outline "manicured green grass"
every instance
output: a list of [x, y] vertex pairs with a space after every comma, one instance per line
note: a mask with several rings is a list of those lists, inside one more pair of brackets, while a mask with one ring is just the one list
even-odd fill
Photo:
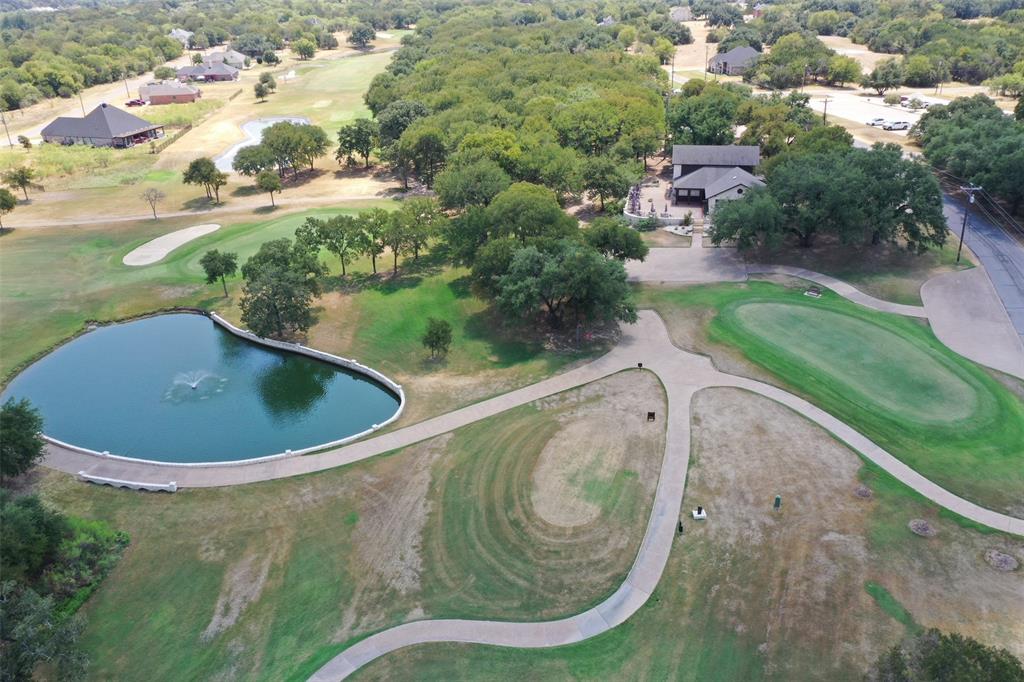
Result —
[[[470, 293], [467, 270], [456, 268], [427, 267], [423, 273], [395, 279], [385, 279], [368, 286], [356, 296], [359, 324], [354, 333], [352, 352], [376, 365], [410, 368], [410, 358], [418, 358], [421, 371], [440, 369], [460, 373], [490, 369], [503, 369], [528, 363], [535, 364], [534, 370], [542, 374], [549, 373], [568, 361], [571, 357], [547, 352], [539, 339], [518, 337], [513, 329], [501, 334], [504, 323], [485, 302]], [[446, 320], [453, 324], [453, 345], [447, 357], [440, 361], [431, 361], [421, 342], [427, 320], [431, 317]]]
[[[631, 455], [616, 472], [643, 465], [647, 481], [630, 480], [617, 496], [603, 500], [596, 521], [576, 527], [553, 527], [537, 516], [531, 505], [532, 473], [543, 449], [560, 438], [561, 418], [581, 404], [577, 388], [562, 402], [525, 405], [433, 441], [353, 465], [302, 477], [232, 488], [184, 490], [174, 495], [150, 495], [85, 485], [64, 474], [45, 473], [40, 487], [47, 503], [87, 518], [100, 519], [131, 536], [131, 545], [118, 565], [83, 609], [90, 622], [83, 639], [94, 679], [285, 679], [338, 649], [338, 644], [414, 617], [481, 615], [514, 619], [566, 616], [611, 594], [627, 572], [646, 525], [663, 444], [663, 427], [620, 447], [631, 447]], [[611, 393], [597, 400], [622, 418], [631, 410]], [[204, 635], [216, 613], [237, 615], [225, 629]], [[609, 429], [609, 442], [626, 438]]]
[[1019, 505], [1019, 491], [1024, 488], [1024, 403], [983, 369], [949, 350], [922, 323], [902, 317], [875, 312], [826, 292], [821, 299], [808, 298], [799, 291], [760, 281], [742, 285], [719, 285], [670, 290], [649, 288], [641, 290], [640, 300], [666, 317], [712, 311], [715, 316], [705, 330], [710, 341], [739, 349], [748, 360], [772, 373], [781, 383], [856, 428], [928, 478], [959, 495], [998, 511]]
[[146, 267], [127, 267], [122, 262], [123, 256], [134, 248], [162, 234], [201, 222], [195, 217], [162, 221], [142, 221], [112, 226], [95, 225], [39, 230], [17, 230], [0, 237], [0, 269], [3, 273], [3, 288], [0, 292], [0, 310], [5, 321], [0, 327], [0, 376], [5, 376], [30, 358], [80, 330], [87, 319], [115, 319], [176, 305], [188, 305], [217, 308], [225, 303], [216, 286], [207, 286], [198, 260], [210, 248], [238, 252], [241, 264], [264, 241], [293, 234], [296, 227], [309, 215], [357, 211], [370, 206], [390, 206], [391, 202], [376, 201], [292, 214], [264, 221], [226, 225], [216, 232], [182, 246], [160, 262]]

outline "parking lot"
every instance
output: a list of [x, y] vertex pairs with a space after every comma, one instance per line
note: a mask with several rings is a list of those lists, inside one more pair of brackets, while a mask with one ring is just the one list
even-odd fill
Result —
[[[827, 110], [828, 114], [863, 124], [876, 118], [880, 118], [890, 121], [905, 121], [912, 125], [917, 122], [925, 110], [914, 111], [898, 106], [885, 105], [882, 98], [875, 96], [867, 97], [859, 94], [838, 92], [833, 91], [826, 92], [829, 98]], [[826, 90], [814, 92], [807, 90], [811, 96], [810, 107], [819, 112], [824, 111]], [[890, 131], [898, 135], [906, 136], [908, 131]]]

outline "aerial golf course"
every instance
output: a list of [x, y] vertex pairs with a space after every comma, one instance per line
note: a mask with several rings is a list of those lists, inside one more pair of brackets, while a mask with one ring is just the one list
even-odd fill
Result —
[[[7, 390], [63, 352], [172, 312], [210, 333], [192, 355], [170, 330], [114, 347], [130, 369], [102, 389], [129, 397], [114, 410], [99, 392], [67, 390], [73, 370], [47, 374], [64, 405], [124, 437], [122, 446], [49, 441], [42, 463], [18, 473], [12, 491], [123, 539], [117, 553], [73, 594], [88, 680], [309, 680], [355, 651], [352, 680], [857, 680], [893, 646], [934, 628], [1024, 655], [1024, 474], [1024, 380], [952, 351], [921, 294], [923, 283], [941, 276], [984, 273], [973, 253], [891, 232], [873, 239], [781, 236], [780, 259], [712, 241], [712, 223], [643, 232], [620, 200], [630, 189], [674, 182], [664, 99], [683, 109], [706, 97], [753, 113], [807, 122], [783, 151], [756, 151], [778, 168], [833, 144], [835, 166], [886, 154], [907, 165], [899, 149], [860, 150], [792, 96], [761, 100], [724, 87], [739, 77], [675, 83], [641, 43], [625, 45], [583, 7], [575, 18], [533, 15], [540, 5], [423, 9], [421, 31], [403, 16], [371, 45], [317, 49], [300, 58], [292, 35], [275, 62], [253, 64], [234, 81], [205, 84], [205, 99], [154, 114], [191, 127], [158, 153], [48, 144], [0, 152], [0, 172], [25, 162], [40, 171], [45, 192], [28, 185], [0, 232], [0, 390]], [[246, 123], [295, 116], [322, 132], [329, 140], [316, 156], [275, 157], [256, 173], [237, 166], [214, 183], [184, 181], [190, 163], [214, 160], [241, 141]], [[152, 260], [126, 265], [127, 255], [188, 229], [203, 228]], [[178, 444], [215, 441], [256, 454], [180, 456]], [[517, 626], [558, 640], [531, 648], [494, 636]], [[723, 204], [766, 200], [769, 183], [744, 170], [751, 184]], [[376, 127], [365, 155], [344, 146], [358, 123]], [[387, 395], [350, 391], [325, 389], [343, 372]], [[167, 448], [152, 459], [128, 451], [143, 433]], [[423, 626], [441, 634], [358, 653]], [[317, 438], [296, 446], [289, 439], [302, 428], [317, 409]], [[289, 8], [281, 25], [330, 30]], [[158, 403], [171, 426], [145, 421], [144, 402]], [[728, 147], [742, 135], [730, 119], [721, 143], [688, 147]], [[274, 73], [277, 90], [254, 98], [260, 75]], [[143, 204], [143, 186], [163, 192], [162, 204]], [[57, 680], [56, 667], [44, 662], [39, 677]], [[393, 101], [391, 142], [381, 142]]]

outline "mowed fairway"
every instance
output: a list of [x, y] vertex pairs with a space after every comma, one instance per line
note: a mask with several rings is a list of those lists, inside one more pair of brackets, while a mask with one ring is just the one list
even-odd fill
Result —
[[783, 386], [793, 390], [857, 429], [928, 478], [955, 493], [984, 506], [1012, 514], [1022, 514], [1020, 490], [1024, 489], [1024, 402], [983, 369], [949, 350], [921, 322], [868, 310], [827, 291], [820, 300], [803, 296], [804, 284], [787, 287], [756, 281], [740, 285], [719, 285], [681, 289], [643, 289], [640, 297], [669, 320], [679, 316], [707, 319], [702, 332], [713, 348], [738, 350], [745, 360], [773, 376]]
[[646, 525], [664, 451], [664, 422], [647, 423], [644, 410], [665, 411], [665, 395], [654, 375], [636, 369], [529, 404], [449, 434], [359, 464], [303, 477], [224, 489], [186, 490], [174, 495], [151, 495], [87, 486], [62, 473], [46, 472], [39, 486], [47, 502], [76, 515], [105, 520], [130, 534], [132, 543], [120, 563], [84, 608], [89, 621], [83, 641], [96, 679], [143, 680], [218, 679], [302, 679], [349, 642], [381, 628], [423, 617], [478, 616], [525, 620], [572, 614], [608, 596], [621, 583], [633, 560]]

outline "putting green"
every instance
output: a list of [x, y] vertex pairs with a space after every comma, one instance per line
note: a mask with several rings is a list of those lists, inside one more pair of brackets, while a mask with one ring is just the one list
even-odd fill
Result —
[[872, 405], [894, 416], [922, 423], [959, 421], [974, 416], [980, 407], [979, 393], [955, 368], [927, 347], [863, 319], [820, 308], [788, 303], [751, 302], [736, 306], [733, 310], [736, 320], [742, 328], [772, 345], [775, 352], [807, 365], [818, 372], [822, 381], [841, 384], [848, 399], [863, 405]]

